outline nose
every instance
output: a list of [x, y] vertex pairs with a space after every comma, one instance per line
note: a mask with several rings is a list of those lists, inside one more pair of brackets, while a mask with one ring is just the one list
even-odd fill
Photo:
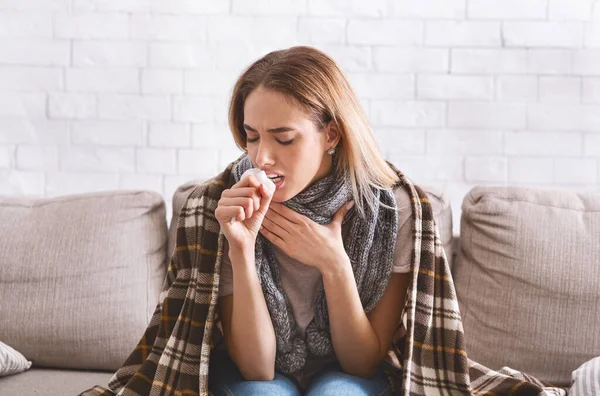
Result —
[[274, 157], [273, 150], [268, 144], [262, 143], [263, 138], [258, 143], [256, 152], [255, 163], [257, 167], [262, 168], [271, 167], [274, 163]]

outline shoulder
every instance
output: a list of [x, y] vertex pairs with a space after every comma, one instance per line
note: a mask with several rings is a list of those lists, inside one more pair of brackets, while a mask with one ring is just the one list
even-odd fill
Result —
[[409, 193], [404, 186], [397, 186], [392, 189], [392, 190], [394, 194], [396, 202], [396, 204], [399, 209], [402, 208], [408, 207], [409, 209], [411, 206], [411, 198]]
[[397, 186], [392, 189], [395, 197], [398, 214], [398, 222], [399, 228], [406, 224], [409, 220], [414, 219], [413, 211], [412, 206], [411, 197], [409, 193], [404, 186]]

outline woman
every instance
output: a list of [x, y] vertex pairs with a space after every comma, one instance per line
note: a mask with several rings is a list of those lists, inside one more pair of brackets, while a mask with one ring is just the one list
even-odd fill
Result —
[[[399, 184], [398, 175], [383, 158], [359, 101], [343, 73], [333, 60], [321, 51], [308, 47], [294, 47], [270, 53], [252, 64], [240, 77], [233, 90], [229, 113], [229, 122], [236, 144], [247, 153], [235, 165], [236, 184], [222, 192], [215, 214], [226, 240], [222, 265], [218, 306], [226, 344], [212, 353], [208, 386], [217, 395], [299, 395], [376, 395], [391, 394], [384, 372], [386, 353], [399, 324], [407, 288], [411, 261], [413, 217], [408, 193]], [[261, 185], [255, 176], [240, 177], [249, 168], [263, 169], [277, 187], [273, 193]]]

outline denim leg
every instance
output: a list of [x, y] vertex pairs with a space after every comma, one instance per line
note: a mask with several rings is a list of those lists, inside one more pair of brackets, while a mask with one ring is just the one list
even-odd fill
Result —
[[301, 394], [293, 379], [289, 378], [281, 373], [275, 372], [275, 378], [271, 381], [248, 381], [243, 378], [237, 366], [229, 356], [228, 354], [221, 351], [213, 351], [210, 358], [209, 377], [209, 389], [213, 392], [215, 396], [236, 396], [240, 395], [247, 396], [277, 396], [281, 395], [300, 396]]
[[387, 378], [383, 371], [383, 362], [379, 367], [377, 371], [371, 378], [367, 379], [344, 373], [339, 363], [325, 368], [311, 379], [305, 394], [307, 396], [387, 396], [392, 394]]

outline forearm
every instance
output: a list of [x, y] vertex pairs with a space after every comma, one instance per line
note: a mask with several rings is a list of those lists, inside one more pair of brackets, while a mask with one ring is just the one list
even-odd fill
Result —
[[259, 281], [255, 266], [254, 253], [230, 252], [233, 275], [233, 303], [231, 325], [231, 340], [228, 349], [232, 358], [236, 363], [245, 379], [260, 380], [269, 380], [273, 378], [274, 374], [276, 347], [276, 340], [273, 327]]
[[365, 313], [361, 303], [354, 276], [349, 260], [346, 256], [339, 259], [345, 263], [342, 265], [328, 266], [336, 270], [322, 271], [323, 280], [327, 302], [332, 340], [336, 355], [342, 367], [347, 373], [369, 379], [374, 373], [379, 363], [381, 354], [378, 337]]

